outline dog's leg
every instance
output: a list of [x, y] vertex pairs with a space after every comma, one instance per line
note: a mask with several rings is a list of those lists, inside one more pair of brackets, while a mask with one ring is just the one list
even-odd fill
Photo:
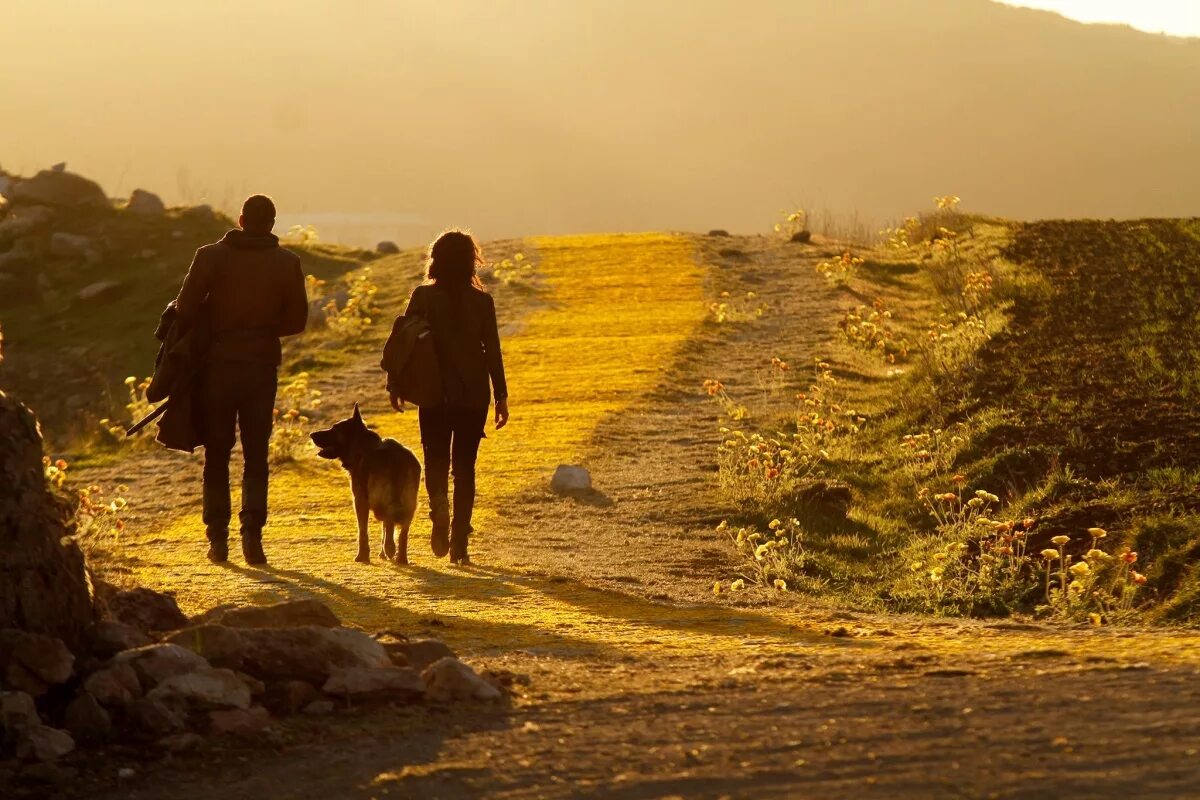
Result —
[[409, 530], [411, 523], [411, 517], [401, 523], [399, 544], [395, 559], [398, 564], [408, 564], [407, 551]]
[[394, 558], [396, 554], [396, 544], [394, 538], [394, 531], [395, 527], [394, 523], [388, 522], [384, 522], [382, 526], [383, 533], [382, 547], [380, 557], [386, 560], [390, 560]]
[[358, 553], [355, 560], [360, 563], [370, 563], [368, 527], [369, 507], [365, 487], [352, 487], [354, 499], [354, 505], [357, 518], [358, 530]]

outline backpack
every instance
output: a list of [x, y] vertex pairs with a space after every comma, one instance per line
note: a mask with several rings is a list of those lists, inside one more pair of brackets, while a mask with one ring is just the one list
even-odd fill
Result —
[[387, 391], [419, 407], [432, 407], [442, 404], [444, 397], [443, 383], [432, 328], [423, 316], [401, 316], [395, 320], [392, 331], [384, 347], [381, 368], [387, 372]]

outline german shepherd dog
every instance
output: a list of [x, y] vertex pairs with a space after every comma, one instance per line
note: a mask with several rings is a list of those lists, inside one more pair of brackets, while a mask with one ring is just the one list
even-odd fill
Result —
[[[352, 416], [336, 423], [330, 428], [312, 433], [310, 438], [318, 448], [318, 456], [328, 459], [338, 459], [349, 474], [359, 533], [357, 562], [370, 563], [368, 517], [371, 512], [383, 526], [383, 537], [380, 557], [407, 565], [407, 547], [409, 530], [416, 510], [421, 471], [421, 465], [413, 453], [397, 441], [383, 438], [366, 426], [356, 402]], [[399, 548], [393, 538], [397, 524], [400, 528]]]

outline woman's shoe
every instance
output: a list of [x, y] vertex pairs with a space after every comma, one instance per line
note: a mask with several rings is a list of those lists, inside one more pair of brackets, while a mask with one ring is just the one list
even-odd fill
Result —
[[454, 531], [451, 535], [449, 543], [449, 550], [450, 560], [452, 564], [469, 564], [468, 543], [470, 530], [462, 532]]
[[228, 559], [228, 529], [209, 527], [206, 531], [206, 535], [210, 545], [207, 555], [208, 560], [214, 563], [225, 563]]

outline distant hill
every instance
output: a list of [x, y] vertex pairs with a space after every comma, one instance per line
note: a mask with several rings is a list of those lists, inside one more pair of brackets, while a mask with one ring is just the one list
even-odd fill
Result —
[[388, 212], [412, 221], [397, 238], [418, 242], [446, 224], [469, 224], [486, 237], [539, 232], [724, 227], [742, 231], [766, 230], [781, 206], [793, 202], [859, 212], [877, 223], [925, 205], [933, 193], [959, 193], [969, 209], [1021, 218], [1187, 216], [1200, 209], [1200, 91], [1200, 42], [1069, 21], [1056, 15], [979, 0], [759, 0], [752, 2], [610, 2], [336, 4], [297, 0], [285, 21], [264, 5], [247, 4], [234, 20], [201, 4], [127, 4], [75, 8], [68, 31], [49, 4], [24, 4], [5, 10], [10, 39], [0, 53], [0, 73], [24, 77], [0, 83], [0, 164], [28, 173], [62, 159], [99, 180], [112, 195], [142, 184], [164, 188], [168, 202], [231, 204], [249, 189], [271, 191], [287, 214]]

